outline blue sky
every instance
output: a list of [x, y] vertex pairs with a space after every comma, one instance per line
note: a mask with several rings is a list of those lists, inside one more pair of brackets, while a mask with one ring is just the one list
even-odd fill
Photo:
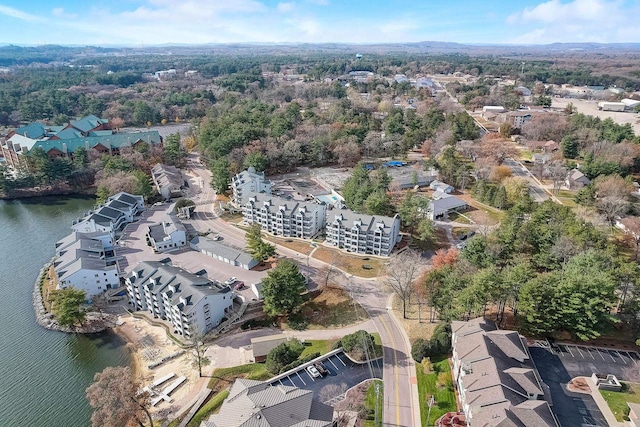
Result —
[[442, 41], [466, 43], [539, 44], [558, 42], [640, 42], [640, 0], [366, 0], [91, 0], [0, 0], [0, 43], [35, 44], [151, 45], [169, 43], [294, 42], [339, 42], [356, 43]]

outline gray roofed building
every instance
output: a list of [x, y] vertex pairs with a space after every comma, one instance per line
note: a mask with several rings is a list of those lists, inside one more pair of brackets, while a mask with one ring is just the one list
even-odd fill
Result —
[[468, 208], [468, 204], [463, 200], [445, 193], [439, 193], [438, 195], [439, 199], [431, 200], [427, 209], [427, 215], [429, 219], [434, 220], [445, 217], [452, 212], [457, 212]]
[[254, 193], [264, 193], [270, 196], [271, 192], [271, 181], [265, 178], [264, 172], [257, 172], [255, 168], [251, 165], [248, 169], [237, 174], [232, 179], [231, 185], [232, 193], [232, 201], [235, 205], [240, 206]]
[[437, 180], [432, 180], [434, 181], [430, 182], [429, 187], [434, 190], [443, 192], [444, 193], [448, 194], [452, 193], [455, 189], [454, 187], [441, 181]]
[[590, 180], [583, 173], [577, 169], [572, 169], [567, 175], [567, 177], [565, 181], [565, 185], [570, 189], [581, 189], [590, 184]]
[[233, 385], [218, 414], [212, 415], [209, 420], [201, 424], [205, 427], [332, 427], [333, 415], [333, 408], [329, 406], [313, 400], [313, 391], [305, 390], [290, 386], [272, 386], [265, 382], [243, 379], [237, 379]]
[[497, 330], [494, 324], [483, 318], [478, 318], [466, 322], [452, 321], [453, 374], [458, 386], [460, 402], [467, 419], [468, 426], [495, 427], [536, 427], [559, 426], [548, 404], [549, 396], [548, 386], [543, 383], [531, 360], [526, 343], [526, 339], [515, 331]]
[[249, 270], [259, 264], [251, 255], [241, 250], [224, 244], [209, 238], [196, 236], [190, 242], [190, 247], [195, 250], [232, 265], [240, 267]]
[[151, 169], [152, 179], [157, 190], [164, 200], [168, 200], [174, 197], [179, 197], [182, 193], [182, 187], [184, 183], [184, 180], [182, 176], [182, 172], [174, 166], [158, 164]]
[[397, 214], [393, 217], [375, 216], [360, 214], [347, 209], [343, 209], [333, 213], [333, 219], [328, 222], [326, 228], [326, 239], [327, 243], [350, 252], [383, 256], [389, 256], [397, 243], [401, 241], [400, 230], [400, 219]]
[[155, 317], [169, 321], [173, 328], [173, 332], [189, 338], [195, 334], [203, 334], [209, 331], [221, 323], [223, 317], [232, 310], [234, 295], [229, 286], [210, 280], [204, 275], [197, 275], [170, 264], [170, 259], [165, 262], [155, 261], [143, 261], [137, 264], [125, 280], [129, 299], [134, 309], [147, 311]]
[[82, 218], [75, 221], [72, 225], [73, 230], [86, 233], [91, 232], [108, 232], [115, 233], [122, 229], [125, 225], [134, 221], [134, 217], [144, 210], [144, 200], [142, 196], [137, 196], [122, 192], [110, 197], [109, 197], [104, 205], [99, 205], [94, 210], [90, 211]]
[[146, 236], [148, 242], [156, 252], [166, 252], [182, 248], [187, 245], [186, 228], [180, 221], [175, 214], [169, 213], [163, 218], [161, 223], [150, 225]]

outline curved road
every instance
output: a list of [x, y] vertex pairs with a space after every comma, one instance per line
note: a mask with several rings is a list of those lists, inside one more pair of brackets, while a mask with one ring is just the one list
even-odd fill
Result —
[[[368, 312], [375, 328], [380, 335], [383, 347], [384, 365], [383, 369], [384, 397], [383, 426], [411, 427], [420, 425], [420, 417], [415, 366], [410, 354], [409, 340], [388, 306], [389, 294], [382, 290], [382, 284], [376, 279], [369, 280], [355, 277], [348, 277], [344, 272], [335, 280]], [[202, 167], [197, 159], [190, 159], [191, 172], [198, 178], [202, 190], [196, 199], [198, 205], [192, 218], [193, 226], [201, 231], [210, 229], [224, 237], [224, 241], [241, 248], [245, 246], [244, 231], [220, 219], [215, 211], [215, 193], [209, 187], [211, 174], [206, 168]], [[312, 272], [316, 271], [326, 264], [312, 257], [307, 262], [307, 256], [280, 245], [277, 252], [297, 260], [304, 267], [308, 264]]]

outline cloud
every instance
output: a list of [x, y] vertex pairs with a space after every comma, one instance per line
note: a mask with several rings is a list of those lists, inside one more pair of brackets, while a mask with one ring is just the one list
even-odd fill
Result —
[[42, 18], [19, 10], [5, 5], [0, 5], [0, 14], [25, 21], [33, 22], [42, 20]]
[[54, 16], [68, 19], [71, 18], [76, 18], [79, 16], [76, 14], [67, 13], [64, 9], [65, 8], [58, 7], [60, 8], [56, 8], [52, 9], [52, 13]]
[[295, 7], [295, 3], [291, 2], [281, 2], [277, 4], [277, 10], [284, 13], [291, 12]]
[[511, 24], [534, 22], [552, 23], [559, 22], [587, 22], [602, 21], [605, 16], [608, 20], [612, 12], [617, 14], [621, 5], [621, 1], [593, 0], [574, 0], [568, 3], [563, 3], [558, 0], [551, 0], [540, 4], [532, 8], [527, 8], [508, 17], [507, 22]]
[[325, 6], [329, 5], [329, 1], [327, 0], [306, 0], [310, 3], [321, 6]]

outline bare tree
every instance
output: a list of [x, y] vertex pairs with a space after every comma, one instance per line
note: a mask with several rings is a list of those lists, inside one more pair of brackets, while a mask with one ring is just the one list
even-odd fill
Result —
[[90, 405], [94, 410], [91, 418], [92, 426], [109, 427], [122, 427], [133, 421], [142, 427], [146, 426], [144, 421], [145, 415], [150, 427], [154, 425], [152, 418], [149, 412], [149, 398], [148, 393], [139, 394], [140, 384], [134, 380], [133, 373], [129, 367], [107, 367], [101, 372], [95, 374], [94, 381], [86, 390], [86, 395]]
[[194, 367], [198, 369], [199, 377], [202, 377], [202, 367], [207, 366], [212, 362], [209, 358], [204, 355], [208, 347], [204, 342], [204, 335], [200, 333], [195, 332], [191, 338], [192, 346], [189, 353], [188, 353]]
[[638, 257], [640, 250], [640, 217], [627, 217], [619, 221], [623, 224], [625, 233], [627, 240], [633, 245], [634, 251], [634, 260], [638, 262]]
[[390, 262], [387, 268], [387, 278], [385, 282], [396, 294], [402, 302], [403, 308], [403, 316], [406, 320], [406, 306], [414, 289], [413, 282], [419, 277], [423, 262], [419, 253], [415, 251], [408, 250], [395, 256]]
[[603, 215], [611, 227], [613, 227], [617, 218], [625, 213], [629, 208], [630, 204], [628, 198], [634, 188], [632, 184], [617, 175], [599, 176], [594, 182], [597, 196], [595, 206], [598, 211]]
[[544, 170], [543, 175], [552, 181], [553, 185], [553, 193], [557, 195], [563, 182], [565, 181], [568, 173], [568, 168], [560, 162], [552, 162], [547, 164]]

